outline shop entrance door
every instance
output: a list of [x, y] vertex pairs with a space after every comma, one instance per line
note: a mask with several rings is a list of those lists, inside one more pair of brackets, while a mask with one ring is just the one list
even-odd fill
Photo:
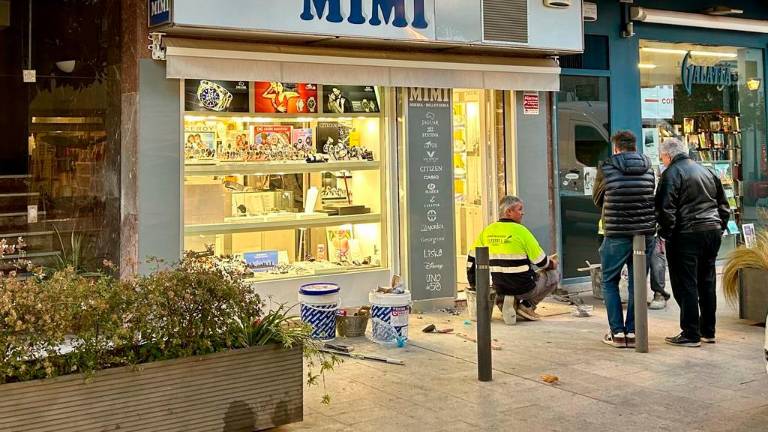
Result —
[[593, 186], [598, 164], [609, 157], [611, 153], [609, 117], [608, 78], [602, 77], [562, 76], [561, 81], [561, 90], [558, 94], [557, 120], [559, 176], [561, 236], [563, 257], [562, 265], [564, 278], [574, 278], [590, 275], [577, 270], [586, 266], [586, 262], [593, 264], [600, 263], [598, 251], [599, 246], [598, 229], [600, 211], [594, 204], [592, 198]]
[[[483, 227], [496, 218], [497, 209], [496, 159], [497, 139], [495, 131], [497, 99], [503, 108], [502, 92], [479, 90], [456, 89], [453, 93], [453, 148], [456, 238], [457, 282], [459, 292], [467, 287], [466, 264], [467, 254]], [[501, 146], [503, 151], [503, 133]]]

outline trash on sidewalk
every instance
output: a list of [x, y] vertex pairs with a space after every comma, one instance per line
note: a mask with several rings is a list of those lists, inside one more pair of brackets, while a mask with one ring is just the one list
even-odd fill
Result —
[[552, 384], [559, 383], [559, 377], [558, 377], [554, 375], [546, 374], [542, 374], [541, 376], [541, 380], [549, 384]]
[[325, 353], [339, 355], [361, 360], [366, 360], [377, 361], [397, 365], [405, 365], [405, 362], [403, 360], [385, 357], [371, 354], [367, 354], [351, 352], [338, 351], [330, 349], [322, 348], [318, 350]]
[[445, 328], [439, 329], [433, 324], [429, 324], [429, 325], [425, 327], [422, 331], [425, 333], [433, 333], [446, 334], [451, 333], [453, 332], [453, 328]]
[[[456, 333], [455, 335], [460, 338], [470, 342], [477, 343], [477, 341], [475, 337], [462, 333]], [[501, 350], [502, 348], [500, 345], [492, 342], [491, 345], [491, 349], [494, 350]]]
[[594, 309], [594, 305], [581, 304], [573, 306], [573, 311], [572, 315], [575, 317], [590, 317]]

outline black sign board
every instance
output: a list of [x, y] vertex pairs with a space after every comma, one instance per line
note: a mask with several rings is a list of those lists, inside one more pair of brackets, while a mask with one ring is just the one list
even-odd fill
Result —
[[409, 254], [408, 283], [414, 300], [425, 300], [456, 296], [456, 280], [455, 224], [453, 186], [452, 115], [451, 89], [408, 88], [407, 93], [407, 148], [408, 166], [407, 175], [408, 247]]

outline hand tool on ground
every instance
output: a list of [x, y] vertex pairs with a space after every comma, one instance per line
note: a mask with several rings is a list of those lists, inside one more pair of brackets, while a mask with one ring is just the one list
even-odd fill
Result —
[[319, 349], [320, 353], [321, 352], [349, 357], [356, 359], [365, 360], [370, 360], [382, 362], [390, 364], [399, 365], [405, 365], [403, 360], [396, 359], [375, 355], [350, 352], [337, 351], [323, 348]]
[[354, 347], [350, 345], [335, 343], [326, 343], [325, 342], [324, 347], [325, 348], [337, 351], [346, 352], [348, 353], [353, 351]]
[[435, 333], [446, 334], [451, 333], [453, 332], [453, 328], [445, 328], [439, 329], [433, 324], [429, 324], [429, 325], [425, 327], [422, 331], [426, 333]]

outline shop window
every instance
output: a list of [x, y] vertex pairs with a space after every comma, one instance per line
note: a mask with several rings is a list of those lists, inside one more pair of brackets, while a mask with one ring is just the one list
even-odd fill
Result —
[[255, 282], [377, 269], [387, 266], [385, 224], [387, 209], [384, 171], [388, 142], [385, 112], [387, 100], [382, 88], [370, 86], [339, 86], [308, 83], [242, 82], [185, 80], [184, 151], [184, 250], [233, 257], [246, 266]]
[[[0, 105], [0, 127], [4, 132], [0, 147], [0, 239], [14, 245], [23, 236], [25, 247], [0, 257], [0, 272], [11, 270], [28, 261], [35, 265], [50, 266], [68, 264], [82, 271], [102, 269], [103, 259], [119, 262], [120, 242], [120, 197], [121, 97], [120, 93], [121, 13], [120, 2], [102, 0], [21, 1], [4, 2], [10, 10], [10, 26], [0, 26], [0, 92], [7, 102]], [[24, 83], [21, 73], [31, 65], [36, 71], [36, 81]]]
[[715, 170], [720, 176], [731, 206], [732, 215], [727, 237], [723, 241], [723, 254], [735, 246], [739, 239], [742, 225], [746, 223], [766, 224], [768, 213], [768, 162], [766, 158], [766, 145], [763, 52], [759, 49], [723, 46], [711, 46], [641, 40], [640, 45], [640, 63], [644, 150], [652, 159], [655, 164], [659, 164], [658, 146], [665, 137], [677, 137], [688, 144], [691, 158]]

